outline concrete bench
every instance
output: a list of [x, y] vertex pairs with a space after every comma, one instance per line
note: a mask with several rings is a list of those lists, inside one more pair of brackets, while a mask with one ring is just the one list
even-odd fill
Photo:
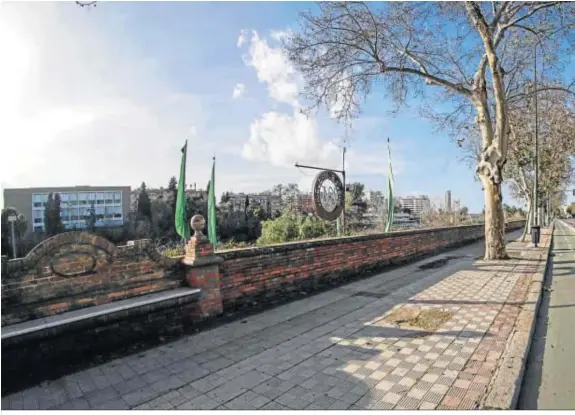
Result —
[[28, 321], [8, 326], [2, 327], [1, 332], [2, 346], [13, 345], [22, 341], [37, 340], [58, 335], [68, 331], [73, 331], [105, 325], [134, 316], [150, 313], [166, 308], [187, 304], [199, 300], [201, 293], [201, 289], [183, 287], [117, 301], [110, 303], [67, 312], [52, 316]]

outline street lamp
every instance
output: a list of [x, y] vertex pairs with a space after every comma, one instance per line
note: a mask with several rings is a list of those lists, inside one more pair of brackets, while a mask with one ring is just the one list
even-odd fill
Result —
[[21, 215], [12, 215], [8, 216], [8, 220], [11, 224], [12, 248], [13, 258], [17, 258], [18, 257], [17, 250], [16, 237], [15, 226], [15, 222], [19, 220], [21, 221], [24, 220], [24, 216], [20, 214]]
[[530, 32], [537, 37], [538, 41], [534, 45], [533, 49], [534, 61], [534, 78], [533, 83], [534, 99], [535, 121], [535, 131], [534, 144], [535, 150], [534, 171], [535, 175], [534, 179], [533, 198], [533, 211], [531, 220], [532, 226], [538, 226], [540, 213], [539, 210], [538, 189], [539, 181], [539, 151], [538, 128], [538, 106], [537, 75], [537, 48], [540, 44], [542, 40], [537, 32], [527, 27], [521, 27], [526, 31]]

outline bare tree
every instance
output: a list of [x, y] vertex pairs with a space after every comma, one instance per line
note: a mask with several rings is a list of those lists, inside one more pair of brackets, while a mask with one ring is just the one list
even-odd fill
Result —
[[475, 114], [475, 124], [481, 138], [481, 155], [476, 171], [485, 192], [485, 260], [507, 258], [504, 239], [504, 220], [501, 189], [509, 145], [510, 131], [508, 102], [526, 96], [509, 73], [521, 74], [530, 71], [535, 45], [539, 46], [546, 65], [547, 85], [562, 91], [561, 80], [562, 67], [574, 49], [575, 14], [573, 5], [559, 2], [536, 3], [532, 2], [392, 2], [383, 4], [356, 2], [321, 2], [318, 13], [306, 12], [301, 14], [301, 30], [287, 38], [285, 46], [290, 59], [306, 80], [305, 96], [312, 102], [307, 111], [323, 105], [329, 108], [332, 115], [343, 121], [349, 121], [360, 113], [360, 101], [369, 94], [376, 83], [382, 84], [396, 104], [396, 110], [401, 109], [409, 96], [414, 96], [424, 103], [431, 86], [441, 87], [434, 96], [452, 104], [453, 110], [443, 114], [429, 106], [421, 109], [454, 129], [469, 127], [469, 116]]
[[[573, 103], [566, 99], [566, 95], [550, 90], [539, 94], [539, 111], [544, 115], [539, 122], [539, 172], [537, 200], [543, 201], [549, 198], [554, 201], [560, 201], [554, 196], [573, 180], [573, 169], [572, 158], [575, 154], [575, 112], [573, 108]], [[533, 207], [535, 171], [534, 166], [535, 153], [534, 144], [534, 112], [532, 100], [525, 100], [511, 104], [510, 112], [513, 116], [512, 129], [508, 158], [504, 173], [511, 186], [512, 194], [515, 198], [524, 200], [529, 208], [528, 218], [539, 213], [535, 210], [541, 206]], [[523, 235], [523, 240], [529, 231], [529, 220]]]
[[[554, 207], [562, 202], [562, 191], [574, 178], [572, 159], [575, 155], [575, 113], [573, 97], [550, 88], [538, 94], [538, 110], [541, 115], [538, 124], [539, 138], [539, 163], [538, 200], [551, 199]], [[511, 194], [514, 199], [523, 201], [528, 207], [528, 218], [535, 214], [533, 207], [534, 178], [535, 174], [534, 122], [535, 118], [533, 100], [529, 99], [522, 99], [511, 102], [509, 106], [511, 137], [508, 150], [507, 161], [503, 170], [505, 181], [510, 184]], [[471, 163], [478, 162], [481, 156], [481, 136], [470, 128], [471, 133], [462, 145], [465, 151], [465, 159]], [[531, 221], [527, 221], [522, 240], [529, 233]], [[529, 88], [529, 82], [526, 82], [525, 89]]]

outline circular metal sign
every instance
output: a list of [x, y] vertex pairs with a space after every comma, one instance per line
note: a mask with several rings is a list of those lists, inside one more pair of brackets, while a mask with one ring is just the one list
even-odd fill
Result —
[[315, 212], [319, 218], [328, 221], [335, 221], [341, 214], [344, 208], [345, 198], [343, 184], [339, 177], [335, 172], [329, 171], [322, 171], [315, 177], [312, 188], [312, 199]]

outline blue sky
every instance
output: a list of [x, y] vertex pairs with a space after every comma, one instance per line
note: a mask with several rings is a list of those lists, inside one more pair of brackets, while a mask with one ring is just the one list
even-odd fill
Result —
[[[206, 187], [213, 154], [217, 157], [217, 191], [262, 191], [277, 183], [297, 182], [303, 190], [311, 184], [313, 173], [292, 168], [294, 161], [337, 168], [341, 157], [335, 144], [346, 132], [323, 112], [307, 120], [297, 115], [297, 92], [301, 90], [301, 79], [290, 71], [273, 34], [294, 27], [299, 9], [315, 6], [302, 2], [174, 3], [100, 2], [96, 8], [80, 8], [67, 3], [3, 3], [5, 15], [3, 54], [10, 63], [0, 76], [8, 92], [3, 110], [10, 140], [2, 143], [2, 187], [77, 185], [130, 185], [134, 187], [144, 181], [150, 186], [166, 186], [171, 175], [178, 175], [179, 151], [185, 139], [189, 138], [188, 181]], [[414, 106], [393, 119], [386, 116], [390, 100], [378, 89], [366, 102], [364, 113], [350, 134], [349, 180], [364, 182], [368, 188], [385, 190], [386, 138], [391, 137], [397, 195], [426, 194], [440, 201], [447, 189], [472, 211], [481, 211], [484, 202], [481, 187], [470, 168], [458, 161], [463, 154], [447, 136], [435, 133], [432, 124], [418, 117]], [[244, 42], [237, 42], [242, 32]]]

